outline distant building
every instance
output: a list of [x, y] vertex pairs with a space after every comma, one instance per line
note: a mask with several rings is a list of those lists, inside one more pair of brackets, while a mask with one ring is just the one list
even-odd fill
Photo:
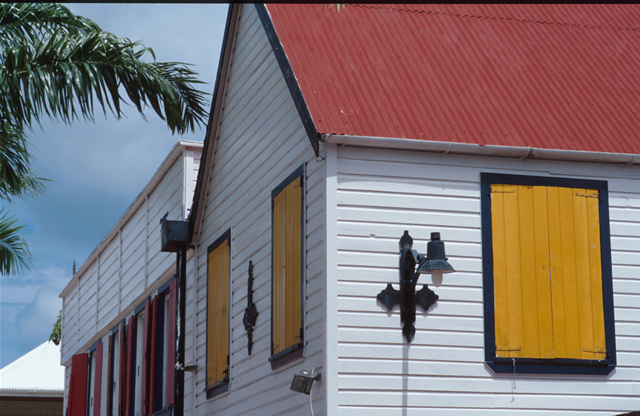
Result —
[[160, 219], [166, 214], [171, 218], [186, 218], [189, 214], [202, 146], [199, 142], [179, 140], [148, 183], [114, 227], [80, 267], [62, 292], [63, 306], [62, 315], [61, 360], [66, 369], [65, 378], [65, 411], [67, 416], [140, 415], [144, 408], [145, 413], [170, 412], [173, 404], [173, 358], [175, 335], [172, 331], [175, 326], [175, 255], [160, 252]]
[[60, 347], [51, 342], [47, 341], [6, 366], [0, 370], [0, 415], [5, 416], [63, 416], [64, 367], [60, 365]]

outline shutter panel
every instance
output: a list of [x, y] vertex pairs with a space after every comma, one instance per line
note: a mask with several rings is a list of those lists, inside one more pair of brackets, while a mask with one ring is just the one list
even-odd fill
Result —
[[88, 364], [88, 354], [77, 354], [72, 356], [71, 370], [68, 401], [68, 416], [84, 416], [86, 412], [87, 398]]
[[106, 415], [111, 416], [111, 410], [113, 405], [111, 397], [112, 397], [113, 375], [113, 365], [115, 365], [112, 358], [115, 350], [113, 344], [114, 336], [109, 334], [108, 339], [109, 345], [107, 355], [107, 387], [106, 389], [107, 397], [105, 398], [106, 402]]
[[134, 377], [133, 358], [134, 335], [134, 316], [130, 316], [128, 324], [127, 337], [127, 353], [125, 383], [125, 402], [124, 415], [127, 416], [131, 415], [132, 401], [132, 378]]
[[229, 243], [228, 241], [220, 246], [216, 251], [219, 251], [217, 260], [218, 266], [217, 280], [218, 292], [217, 322], [216, 339], [217, 337], [216, 382], [228, 379], [228, 343], [229, 319], [228, 315], [229, 271]]
[[119, 390], [117, 408], [118, 413], [116, 414], [119, 416], [124, 416], [124, 408], [126, 385], [126, 366], [127, 354], [126, 343], [127, 337], [125, 331], [124, 319], [120, 324], [119, 331], [120, 342], [119, 369]]
[[101, 342], [96, 346], [95, 355], [95, 379], [94, 386], [94, 406], [93, 404], [94, 412], [94, 416], [100, 416], [101, 397], [102, 385], [103, 355], [103, 343]]
[[285, 199], [286, 188], [273, 199], [273, 254], [272, 311], [272, 354], [276, 354], [282, 351], [286, 348], [285, 322], [285, 306], [286, 260], [285, 256], [286, 252], [286, 231], [285, 226], [286, 222], [285, 213], [286, 197]]
[[207, 387], [228, 378], [228, 321], [229, 241], [225, 241], [209, 253], [208, 260], [209, 275], [208, 279], [208, 323], [207, 358]]
[[169, 319], [168, 326], [168, 340], [167, 363], [166, 367], [167, 375], [167, 387], [166, 385], [167, 404], [170, 405], [174, 403], [174, 385], [175, 363], [176, 341], [176, 279], [174, 279], [170, 282], [169, 297], [169, 310], [167, 315]]
[[151, 318], [151, 301], [148, 297], [145, 302], [145, 309], [142, 342], [143, 353], [141, 367], [142, 375], [141, 379], [142, 415], [146, 416], [149, 412], [148, 391], [149, 386], [150, 354], [150, 340]]
[[606, 347], [604, 331], [604, 312], [602, 286], [600, 229], [599, 218], [599, 196], [597, 191], [577, 188], [557, 188], [557, 196], [553, 202], [558, 213], [558, 229], [550, 231], [550, 238], [556, 238], [556, 249], [551, 251], [553, 292], [554, 346], [556, 350], [555, 358], [592, 359], [606, 359]]
[[493, 248], [496, 357], [605, 359], [604, 327], [598, 203], [598, 192], [592, 190], [555, 187], [493, 184], [491, 193]]
[[301, 179], [297, 178], [283, 189], [273, 200], [273, 292], [272, 297], [273, 355], [301, 342], [302, 324], [301, 308], [302, 272], [302, 194]]
[[302, 274], [301, 267], [301, 251], [302, 239], [301, 232], [302, 228], [301, 219], [301, 191], [300, 180], [297, 179], [287, 187], [285, 196], [286, 200], [285, 213], [286, 228], [285, 259], [285, 271], [286, 275], [285, 290], [285, 348], [288, 348], [301, 342], [301, 279]]
[[148, 409], [148, 414], [154, 414], [155, 392], [156, 362], [157, 340], [158, 310], [158, 296], [156, 295], [151, 303], [151, 335], [150, 340], [149, 363], [149, 373], [148, 392], [147, 399], [149, 404]]

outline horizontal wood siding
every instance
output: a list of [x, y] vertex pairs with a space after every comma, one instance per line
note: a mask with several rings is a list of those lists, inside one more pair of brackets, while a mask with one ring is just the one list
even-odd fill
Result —
[[[114, 237], [109, 241], [103, 241], [97, 249], [98, 253], [90, 265], [78, 278], [77, 284], [63, 299], [62, 363], [69, 366], [72, 355], [84, 351], [100, 337], [108, 334], [117, 323], [126, 317], [153, 291], [174, 274], [175, 253], [160, 253], [160, 218], [168, 211], [170, 219], [183, 219], [186, 200], [191, 201], [200, 157], [201, 149], [188, 147], [171, 166], [167, 166], [167, 172], [154, 189], [147, 195], [140, 195], [142, 202], [127, 222], [121, 225]], [[185, 184], [189, 184], [189, 195], [184, 195]], [[184, 166], [190, 167], [185, 171]]]
[[[637, 167], [490, 158], [342, 147], [338, 147], [337, 243], [338, 247], [338, 353], [339, 360], [338, 397], [341, 414], [370, 415], [474, 414], [520, 414], [525, 415], [568, 414], [610, 415], [640, 409], [638, 378], [640, 367], [640, 192], [640, 172]], [[586, 179], [607, 180], [609, 184], [617, 353], [618, 367], [608, 376], [526, 375], [495, 375], [484, 363], [480, 193], [480, 172], [572, 177]], [[425, 254], [430, 232], [439, 231], [446, 244], [447, 257], [457, 272], [445, 275], [441, 287], [433, 287], [430, 275], [421, 275], [418, 285], [427, 284], [441, 297], [426, 314], [418, 307], [415, 339], [410, 345], [402, 336], [398, 305], [390, 314], [375, 298], [388, 282], [398, 286], [398, 241], [404, 230], [409, 230], [418, 253]]]
[[[240, 16], [214, 161], [207, 193], [202, 226], [197, 249], [197, 266], [198, 272], [195, 317], [186, 317], [195, 321], [195, 350], [198, 370], [195, 374], [195, 415], [242, 415], [309, 414], [309, 397], [292, 392], [289, 388], [294, 374], [304, 369], [323, 371], [323, 298], [322, 293], [324, 240], [322, 222], [324, 203], [324, 170], [322, 162], [317, 162], [307, 136], [253, 5], [243, 5]], [[304, 325], [306, 345], [303, 360], [293, 365], [273, 371], [269, 363], [271, 327], [271, 191], [303, 163], [305, 167], [306, 238], [305, 307]], [[231, 227], [231, 310], [230, 383], [228, 392], [208, 400], [205, 395], [207, 283], [207, 247]], [[254, 265], [253, 299], [259, 313], [253, 333], [253, 345], [251, 357], [247, 351], [247, 335], [242, 321], [247, 302], [247, 284], [249, 259]], [[325, 415], [322, 388], [315, 386], [313, 392], [315, 415]]]

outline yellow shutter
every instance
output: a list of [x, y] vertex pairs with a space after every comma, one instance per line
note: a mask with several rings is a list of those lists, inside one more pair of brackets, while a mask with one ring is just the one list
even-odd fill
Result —
[[604, 320], [602, 300], [602, 280], [600, 266], [600, 241], [597, 191], [571, 188], [494, 184], [491, 192], [494, 278], [496, 356], [500, 357], [604, 359]]
[[228, 363], [227, 358], [229, 353], [228, 326], [228, 314], [229, 304], [228, 300], [229, 280], [229, 242], [225, 241], [208, 254], [208, 312], [207, 321], [208, 325], [207, 354], [207, 387], [228, 378]]
[[273, 318], [273, 354], [276, 354], [300, 342], [301, 314], [301, 285], [302, 229], [301, 225], [302, 219], [302, 189], [298, 178], [282, 190], [273, 200]]

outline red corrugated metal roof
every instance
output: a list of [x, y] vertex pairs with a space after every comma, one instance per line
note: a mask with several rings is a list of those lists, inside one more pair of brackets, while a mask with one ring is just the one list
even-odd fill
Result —
[[267, 8], [318, 131], [324, 133], [403, 138], [467, 143], [640, 154], [640, 6], [630, 5], [350, 5], [339, 12], [315, 5], [269, 4]]

